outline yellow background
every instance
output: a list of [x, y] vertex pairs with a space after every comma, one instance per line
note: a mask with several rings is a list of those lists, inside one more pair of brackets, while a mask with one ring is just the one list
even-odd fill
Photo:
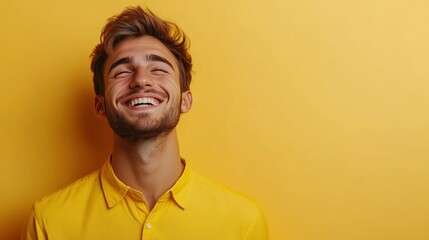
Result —
[[77, 0], [69, 1], [49, 0], [29, 1], [1, 0], [0, 5], [0, 115], [0, 181], [2, 185], [0, 201], [0, 239], [16, 239], [33, 202], [40, 197], [65, 185], [99, 167], [109, 156], [111, 137], [107, 124], [93, 114], [93, 95], [88, 56], [97, 42], [100, 30], [108, 17], [121, 11], [124, 6], [142, 4], [149, 6], [156, 14], [178, 23], [191, 38], [195, 72], [192, 85], [194, 104], [192, 111], [182, 117], [179, 129], [182, 154], [195, 169], [251, 196], [260, 202], [266, 213], [272, 239], [317, 240], [362, 240], [429, 239], [429, 2], [424, 0], [393, 1], [387, 0], [275, 0], [159, 1]]

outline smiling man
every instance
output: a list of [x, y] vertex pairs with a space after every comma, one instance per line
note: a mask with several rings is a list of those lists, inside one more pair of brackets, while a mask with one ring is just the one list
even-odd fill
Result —
[[176, 129], [180, 114], [188, 112], [192, 105], [192, 95], [190, 89], [192, 61], [188, 49], [188, 40], [184, 34], [175, 24], [162, 20], [149, 11], [138, 7], [126, 8], [120, 15], [111, 18], [103, 30], [100, 43], [93, 51], [91, 68], [94, 74], [95, 104], [96, 114], [107, 119], [114, 133], [114, 142], [111, 156], [101, 169], [81, 179], [59, 191], [43, 198], [35, 203], [33, 212], [22, 235], [22, 239], [47, 239], [56, 240], [74, 239], [113, 239], [204, 240], [217, 239], [226, 240], [241, 239], [264, 240], [269, 238], [264, 217], [258, 205], [248, 198], [193, 171], [180, 155]]

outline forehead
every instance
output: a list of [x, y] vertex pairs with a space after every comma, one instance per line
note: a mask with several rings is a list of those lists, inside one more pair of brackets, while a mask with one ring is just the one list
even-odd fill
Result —
[[151, 36], [142, 36], [137, 38], [127, 39], [122, 41], [114, 47], [112, 51], [110, 52], [104, 66], [105, 71], [110, 68], [113, 62], [119, 59], [126, 57], [133, 59], [139, 60], [144, 59], [149, 54], [155, 54], [165, 58], [171, 62], [175, 70], [178, 70], [177, 60], [170, 50], [159, 40]]

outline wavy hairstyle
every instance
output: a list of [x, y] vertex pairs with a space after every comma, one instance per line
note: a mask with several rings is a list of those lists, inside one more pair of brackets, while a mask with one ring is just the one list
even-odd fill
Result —
[[118, 15], [111, 17], [103, 29], [100, 36], [100, 43], [94, 49], [91, 55], [91, 69], [93, 73], [93, 80], [95, 95], [104, 95], [104, 79], [103, 72], [105, 62], [109, 55], [117, 44], [124, 40], [147, 35], [154, 37], [160, 41], [170, 50], [177, 60], [179, 68], [180, 86], [182, 92], [189, 90], [192, 76], [192, 59], [189, 50], [189, 41], [184, 32], [174, 23], [162, 19], [153, 14], [150, 10], [137, 7], [126, 7], [123, 12]]

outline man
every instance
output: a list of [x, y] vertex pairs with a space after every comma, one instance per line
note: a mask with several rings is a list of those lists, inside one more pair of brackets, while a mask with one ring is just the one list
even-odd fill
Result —
[[257, 205], [251, 200], [221, 185], [194, 172], [180, 156], [176, 128], [180, 115], [189, 111], [192, 104], [192, 96], [190, 88], [192, 62], [188, 50], [188, 42], [186, 36], [175, 24], [162, 20], [149, 11], [138, 7], [125, 9], [121, 14], [110, 19], [101, 34], [100, 43], [93, 51], [91, 67], [96, 95], [95, 100], [95, 108], [96, 114], [107, 119], [115, 134], [112, 153], [109, 159], [101, 169], [83, 178], [61, 190], [40, 200], [35, 203], [33, 213], [23, 233], [22, 239], [50, 239], [54, 240], [77, 239], [155, 239], [164, 240], [253, 239], [263, 240], [268, 239], [267, 229], [263, 215]]

